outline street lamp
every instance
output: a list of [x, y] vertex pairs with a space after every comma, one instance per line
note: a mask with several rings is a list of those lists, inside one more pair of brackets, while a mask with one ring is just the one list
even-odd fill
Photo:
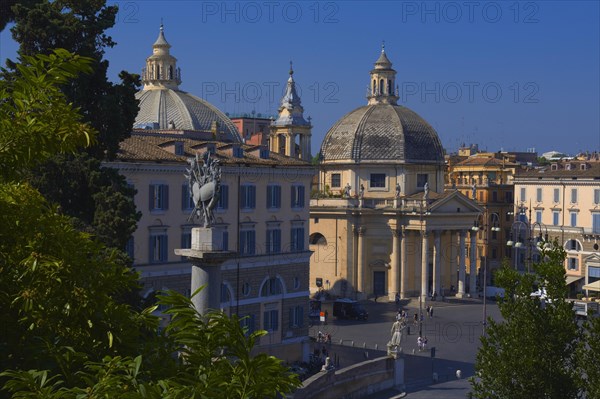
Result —
[[[482, 335], [485, 336], [486, 334], [487, 318], [487, 289], [486, 291], [487, 283], [487, 253], [489, 240], [488, 233], [488, 227], [490, 227], [490, 230], [494, 232], [501, 232], [499, 214], [494, 212], [489, 215], [489, 220], [485, 219], [485, 224], [482, 226], [484, 234], [484, 246], [486, 250], [484, 255], [482, 255], [483, 261], [483, 322], [482, 320], [483, 330]], [[476, 223], [471, 229], [475, 232], [479, 230], [479, 225], [478, 227]]]

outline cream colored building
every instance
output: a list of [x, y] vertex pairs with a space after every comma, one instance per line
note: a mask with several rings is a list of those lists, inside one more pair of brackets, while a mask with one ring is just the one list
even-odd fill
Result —
[[[518, 226], [512, 230], [516, 239], [519, 235], [524, 240], [531, 236], [535, 239], [541, 233], [548, 233], [550, 239], [556, 238], [568, 253], [565, 265], [568, 283], [573, 284], [573, 293], [583, 285], [600, 279], [600, 162], [596, 159], [580, 159], [555, 162], [550, 165], [520, 173], [515, 178], [515, 212], [526, 225], [533, 226], [528, 233], [524, 226]], [[527, 244], [519, 251], [518, 264], [529, 261]]]
[[383, 49], [370, 74], [367, 105], [356, 109], [341, 118], [328, 132], [321, 146], [318, 197], [311, 200], [310, 215], [310, 249], [314, 252], [311, 259], [311, 293], [324, 288], [336, 295], [360, 298], [375, 296], [387, 296], [393, 300], [397, 292], [401, 297], [449, 294], [465, 295], [466, 255], [467, 242], [473, 247], [475, 236], [469, 233], [482, 208], [456, 190], [444, 191], [444, 154], [438, 135], [428, 123], [413, 111], [397, 104], [396, 72]]
[[[135, 203], [143, 215], [128, 247], [135, 269], [140, 273], [146, 296], [157, 290], [172, 289], [190, 295], [191, 264], [187, 259], [174, 254], [175, 248], [191, 248], [191, 228], [199, 225], [189, 218], [193, 208], [185, 176], [189, 158], [209, 152], [220, 161], [222, 168], [221, 196], [216, 211], [217, 223], [214, 228], [222, 235], [224, 250], [232, 251], [235, 255], [221, 266], [221, 308], [230, 313], [248, 317], [245, 322], [251, 330], [264, 329], [270, 333], [261, 339], [261, 345], [270, 345], [272, 352], [284, 359], [298, 359], [300, 354], [289, 347], [280, 353], [274, 352], [279, 343], [303, 343], [308, 335], [308, 280], [310, 252], [308, 246], [309, 192], [314, 170], [307, 162], [270, 151], [266, 146], [244, 144], [232, 122], [214, 106], [180, 89], [181, 76], [162, 28], [153, 48], [153, 55], [148, 58], [143, 75], [144, 88], [136, 95], [140, 102], [140, 110], [131, 137], [122, 142], [117, 160], [108, 165], [118, 169], [137, 190]], [[293, 79], [287, 86], [295, 91]]]

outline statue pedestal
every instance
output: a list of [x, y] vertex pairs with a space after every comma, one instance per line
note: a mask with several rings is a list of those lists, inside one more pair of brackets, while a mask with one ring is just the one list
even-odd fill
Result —
[[192, 248], [188, 249], [175, 249], [175, 254], [189, 258], [192, 264], [191, 291], [193, 293], [204, 285], [206, 287], [192, 298], [194, 305], [200, 314], [205, 314], [208, 309], [219, 309], [220, 305], [220, 299], [221, 277], [220, 269], [223, 262], [232, 257], [235, 253], [222, 250], [223, 246], [223, 230], [219, 228], [211, 227], [192, 228]]

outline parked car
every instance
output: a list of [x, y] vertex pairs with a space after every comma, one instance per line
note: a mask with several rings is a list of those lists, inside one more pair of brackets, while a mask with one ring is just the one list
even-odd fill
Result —
[[343, 298], [335, 301], [333, 305], [333, 316], [339, 319], [345, 319], [368, 320], [368, 313], [364, 307], [356, 301], [348, 298]]

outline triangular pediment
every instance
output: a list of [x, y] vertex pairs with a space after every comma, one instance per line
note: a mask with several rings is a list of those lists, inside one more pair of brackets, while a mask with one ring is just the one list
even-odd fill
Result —
[[594, 253], [584, 258], [584, 260], [585, 264], [589, 266], [589, 265], [596, 266], [600, 267], [600, 254], [596, 253]]
[[483, 208], [460, 192], [456, 190], [448, 190], [438, 199], [432, 203], [428, 210], [432, 213], [483, 213]]

